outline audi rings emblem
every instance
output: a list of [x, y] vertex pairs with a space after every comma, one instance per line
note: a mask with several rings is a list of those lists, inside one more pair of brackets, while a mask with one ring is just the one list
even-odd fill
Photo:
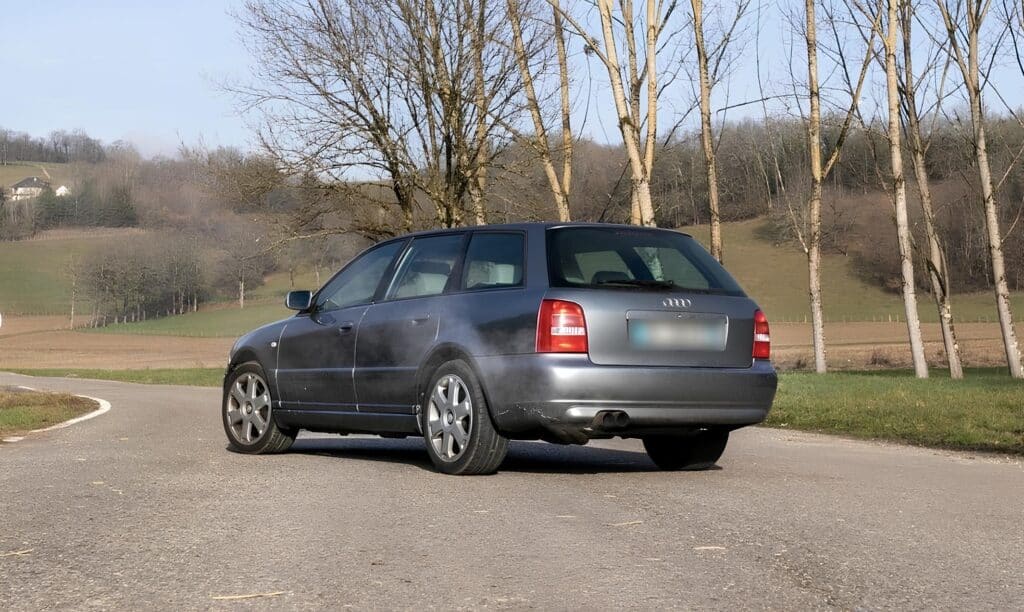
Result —
[[689, 308], [692, 304], [692, 300], [685, 298], [665, 298], [662, 302], [662, 306], [670, 308]]

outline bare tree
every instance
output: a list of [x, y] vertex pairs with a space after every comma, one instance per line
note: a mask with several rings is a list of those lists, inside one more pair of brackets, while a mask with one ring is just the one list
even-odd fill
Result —
[[[561, 131], [561, 146], [553, 152], [548, 128], [545, 124], [542, 106], [536, 90], [534, 75], [530, 63], [531, 54], [527, 49], [524, 41], [523, 26], [524, 11], [519, 0], [507, 0], [509, 22], [512, 32], [515, 53], [528, 109], [533, 123], [532, 145], [542, 165], [553, 196], [559, 220], [565, 222], [572, 220], [569, 206], [572, 178], [573, 148], [569, 71], [560, 2], [551, 0], [552, 20], [551, 40], [556, 50], [560, 105]], [[554, 159], [556, 153], [562, 157], [561, 177], [556, 169]]]
[[[585, 41], [589, 52], [594, 54], [605, 67], [608, 74], [617, 115], [618, 126], [629, 163], [631, 178], [631, 223], [648, 226], [656, 225], [650, 185], [656, 150], [658, 101], [661, 91], [657, 61], [658, 50], [665, 44], [662, 38], [667, 21], [676, 8], [676, 1], [670, 0], [666, 6], [664, 0], [643, 0], [645, 7], [641, 33], [638, 37], [635, 25], [637, 17], [632, 0], [619, 0], [617, 6], [610, 0], [597, 0], [596, 5], [601, 25], [603, 44], [597, 42], [576, 19], [563, 10], [558, 9], [569, 26]], [[619, 44], [625, 45], [626, 67], [622, 65], [619, 55]], [[547, 0], [554, 7], [558, 7], [552, 0]]]
[[709, 49], [705, 38], [704, 5], [703, 0], [691, 0], [693, 30], [697, 57], [699, 89], [699, 104], [701, 120], [701, 142], [705, 163], [705, 170], [708, 194], [708, 208], [710, 220], [710, 252], [719, 261], [723, 261], [723, 248], [721, 232], [718, 175], [715, 139], [713, 132], [711, 99], [712, 91], [720, 76], [720, 71], [729, 46], [734, 40], [734, 35], [749, 6], [749, 0], [739, 0], [736, 4], [735, 14], [717, 44]]
[[[918, 85], [936, 69], [937, 57], [929, 60], [919, 75], [915, 71], [913, 60], [914, 51], [913, 42], [915, 3], [911, 1], [902, 2], [899, 16], [903, 45], [903, 70], [898, 74], [900, 78], [901, 102], [905, 119], [905, 130], [922, 209], [927, 245], [926, 261], [930, 290], [935, 302], [951, 379], [962, 379], [964, 375], [959, 344], [956, 336], [951, 299], [950, 276], [943, 247], [936, 227], [931, 185], [927, 165], [927, 152], [930, 146], [930, 139], [926, 139], [922, 132], [921, 119], [918, 107]], [[936, 92], [936, 104], [940, 103], [944, 92], [940, 86]]]
[[[484, 222], [488, 172], [509, 137], [503, 126], [512, 124], [520, 111], [518, 73], [511, 42], [506, 40], [504, 3], [485, 0], [442, 1], [387, 0], [248, 0], [239, 18], [257, 60], [256, 74], [250, 85], [233, 88], [240, 96], [243, 110], [262, 113], [260, 141], [290, 175], [309, 173], [332, 178], [338, 187], [348, 185], [365, 200], [367, 175], [389, 182], [390, 196], [377, 198], [381, 222], [401, 230], [411, 229], [420, 203], [425, 200], [434, 210], [435, 222], [445, 226], [461, 225], [466, 209], [477, 223]], [[397, 205], [400, 220], [395, 223], [387, 211]], [[378, 234], [384, 228], [368, 228]]]
[[910, 231], [908, 215], [906, 182], [903, 168], [899, 78], [897, 72], [897, 56], [900, 31], [899, 21], [901, 0], [886, 0], [887, 19], [880, 34], [883, 48], [887, 89], [888, 134], [893, 204], [894, 205], [902, 281], [901, 289], [915, 374], [919, 378], [928, 378], [928, 371], [918, 313]]
[[1024, 369], [1014, 328], [1003, 251], [1003, 240], [999, 222], [999, 203], [996, 197], [996, 187], [990, 164], [986, 139], [986, 123], [982, 96], [984, 85], [981, 75], [979, 41], [984, 23], [991, 7], [991, 0], [935, 0], [943, 22], [948, 50], [961, 74], [970, 109], [973, 145], [985, 215], [985, 222], [991, 271], [998, 315], [1008, 367], [1013, 378], [1024, 378]]
[[[821, 128], [821, 99], [818, 66], [817, 20], [814, 0], [805, 0], [805, 28], [804, 32], [807, 54], [808, 79], [807, 84], [809, 112], [807, 123], [811, 181], [811, 190], [807, 205], [809, 226], [804, 248], [808, 258], [810, 308], [812, 317], [812, 334], [816, 372], [824, 374], [827, 370], [821, 285], [821, 211], [824, 181], [830, 174], [838, 161], [855, 115], [859, 99], [874, 52], [874, 38], [877, 27], [871, 27], [867, 49], [856, 81], [850, 80], [850, 100], [836, 140], [827, 159], [823, 160]], [[845, 65], [845, 58], [840, 48], [839, 62]], [[871, 20], [876, 25], [881, 15], [875, 15]], [[836, 27], [834, 19], [831, 27]]]

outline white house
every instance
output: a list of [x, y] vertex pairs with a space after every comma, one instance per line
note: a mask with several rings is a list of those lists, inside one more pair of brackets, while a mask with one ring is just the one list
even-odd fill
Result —
[[14, 184], [11, 188], [11, 201], [15, 201], [29, 199], [37, 197], [42, 194], [44, 190], [50, 187], [50, 184], [46, 181], [37, 177], [28, 177]]
[[58, 197], [64, 197], [70, 195], [70, 189], [64, 185], [60, 185], [55, 191], [55, 195]]

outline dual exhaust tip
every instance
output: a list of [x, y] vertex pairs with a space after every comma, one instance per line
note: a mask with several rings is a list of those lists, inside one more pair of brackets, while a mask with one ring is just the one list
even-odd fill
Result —
[[617, 410], [611, 411], [604, 411], [600, 412], [596, 415], [593, 423], [595, 427], [605, 430], [619, 430], [627, 428], [631, 422], [626, 412]]

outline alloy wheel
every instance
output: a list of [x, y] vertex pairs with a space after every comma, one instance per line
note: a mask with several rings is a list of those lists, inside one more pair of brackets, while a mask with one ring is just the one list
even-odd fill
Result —
[[427, 437], [437, 456], [442, 460], [448, 462], [456, 461], [467, 449], [472, 428], [472, 416], [473, 408], [468, 387], [458, 375], [448, 374], [438, 380], [431, 394], [427, 409]]
[[232, 385], [225, 407], [229, 428], [234, 438], [241, 444], [250, 445], [260, 440], [268, 432], [271, 415], [271, 401], [268, 388], [264, 379], [253, 373], [247, 373], [238, 377]]

